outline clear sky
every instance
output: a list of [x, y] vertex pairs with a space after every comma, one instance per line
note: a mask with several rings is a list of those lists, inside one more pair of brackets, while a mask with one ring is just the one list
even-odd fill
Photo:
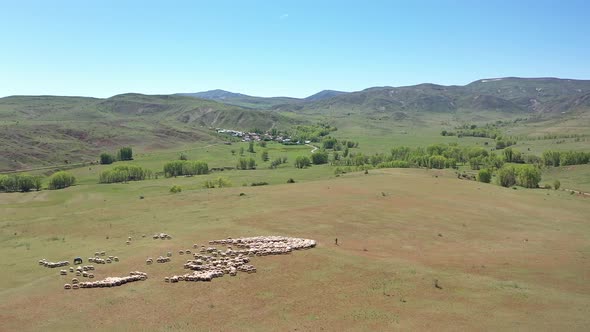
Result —
[[103, 97], [129, 92], [156, 94], [203, 91], [217, 88], [254, 95], [303, 97], [324, 89], [354, 91], [373, 86], [401, 86], [426, 82], [462, 85], [481, 78], [512, 76], [533, 77], [547, 76], [569, 78], [590, 79], [590, 1], [529, 0], [457, 1], [323, 1], [319, 0], [269, 1], [117, 1], [98, 0], [52, 1], [0, 0], [0, 96], [23, 94], [77, 95]]

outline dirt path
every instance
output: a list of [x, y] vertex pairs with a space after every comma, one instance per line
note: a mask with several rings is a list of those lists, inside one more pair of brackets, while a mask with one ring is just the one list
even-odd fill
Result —
[[576, 194], [588, 196], [590, 196], [590, 193], [577, 190], [569, 189], [563, 189], [563, 190], [568, 192], [572, 192]]
[[310, 144], [307, 144], [305, 145], [313, 148], [311, 151], [311, 153], [313, 153], [319, 149], [319, 148]]

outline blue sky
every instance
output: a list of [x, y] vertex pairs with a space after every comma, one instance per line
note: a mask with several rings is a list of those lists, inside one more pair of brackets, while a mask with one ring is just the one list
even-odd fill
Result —
[[103, 97], [129, 92], [156, 94], [200, 91], [219, 88], [259, 96], [288, 96], [303, 97], [324, 89], [354, 91], [373, 86], [401, 86], [426, 82], [462, 85], [481, 78], [512, 76], [535, 77], [543, 76], [590, 79], [590, 1], [476, 1], [202, 1], [0, 1], [0, 96], [23, 94], [77, 95]]

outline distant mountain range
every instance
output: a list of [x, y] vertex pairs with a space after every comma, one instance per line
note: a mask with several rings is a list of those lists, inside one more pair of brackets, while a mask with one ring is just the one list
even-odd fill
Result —
[[290, 104], [296, 105], [305, 102], [316, 101], [333, 97], [347, 93], [345, 92], [330, 90], [324, 90], [305, 98], [279, 97], [258, 97], [217, 89], [202, 92], [192, 93], [179, 93], [178, 95], [217, 101], [227, 104], [249, 108], [254, 108], [269, 109], [279, 105]]
[[227, 104], [262, 110], [272, 110], [314, 112], [322, 113], [327, 110], [336, 110], [372, 112], [450, 112], [459, 110], [508, 112], [559, 113], [590, 106], [590, 80], [581, 80], [550, 78], [527, 78], [507, 77], [501, 78], [482, 79], [463, 86], [448, 86], [426, 83], [412, 86], [394, 87], [374, 87], [355, 92], [347, 92], [324, 90], [306, 98], [274, 97], [256, 97], [220, 90], [184, 94], [180, 95], [213, 100]]
[[486, 121], [509, 119], [522, 115], [528, 118], [545, 118], [554, 117], [559, 121], [579, 121], [590, 113], [590, 81], [552, 78], [520, 78], [510, 77], [479, 80], [463, 86], [447, 86], [428, 84], [400, 87], [374, 87], [355, 92], [325, 90], [305, 98], [276, 97], [265, 98], [218, 90], [187, 94], [161, 95], [123, 94], [104, 99], [83, 97], [37, 96], [15, 96], [0, 98], [0, 171], [86, 160], [95, 160], [100, 152], [111, 151], [120, 145], [131, 145], [149, 150], [167, 148], [197, 141], [219, 140], [208, 127], [216, 127], [247, 130], [251, 129], [288, 128], [295, 124], [335, 119], [346, 121], [348, 116], [357, 115], [368, 120], [391, 121], [392, 125], [402, 120], [409, 124], [418, 125], [424, 116], [447, 114], [460, 121], [475, 119]]

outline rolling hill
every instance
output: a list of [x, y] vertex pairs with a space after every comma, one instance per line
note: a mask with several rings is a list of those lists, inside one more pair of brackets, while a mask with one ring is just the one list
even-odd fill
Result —
[[[123, 94], [104, 99], [80, 97], [36, 96], [13, 96], [0, 99], [0, 170], [14, 170], [37, 166], [95, 160], [98, 153], [126, 144], [147, 150], [162, 149], [194, 142], [215, 140], [208, 127], [222, 127], [240, 129], [281, 127], [286, 128], [293, 124], [321, 119], [328, 120], [339, 118], [339, 126], [351, 115], [370, 121], [381, 121], [386, 128], [389, 122], [423, 126], [442, 116], [450, 115], [457, 121], [492, 121], [520, 117], [538, 120], [547, 119], [574, 122], [580, 126], [590, 125], [587, 115], [590, 110], [590, 81], [552, 78], [510, 78], [481, 79], [464, 86], [446, 86], [428, 83], [402, 87], [374, 87], [351, 93], [329, 90], [325, 90], [303, 99], [284, 97], [264, 98], [218, 90], [189, 94], [161, 95]], [[569, 128], [553, 121], [554, 126]]]
[[279, 126], [288, 126], [295, 121], [278, 114], [246, 109], [213, 101], [173, 95], [156, 95], [124, 94], [105, 99], [78, 97], [39, 96], [13, 96], [0, 99], [0, 171], [24, 169], [43, 166], [96, 160], [99, 153], [112, 150], [121, 145], [132, 145], [140, 150], [165, 149], [169, 147], [201, 141], [217, 141], [209, 127], [226, 127], [240, 129], [249, 129], [254, 127], [266, 129]]
[[321, 112], [339, 110], [346, 112], [411, 112], [455, 112], [460, 111], [483, 112], [488, 111], [503, 112], [513, 114], [518, 113], [536, 115], [555, 115], [562, 112], [572, 111], [585, 108], [589, 106], [590, 81], [584, 80], [572, 80], [549, 78], [530, 79], [522, 78], [500, 78], [479, 80], [464, 86], [445, 86], [433, 84], [422, 84], [413, 86], [397, 87], [377, 87], [355, 92], [338, 95], [333, 97], [305, 104], [303, 109], [309, 112]]

